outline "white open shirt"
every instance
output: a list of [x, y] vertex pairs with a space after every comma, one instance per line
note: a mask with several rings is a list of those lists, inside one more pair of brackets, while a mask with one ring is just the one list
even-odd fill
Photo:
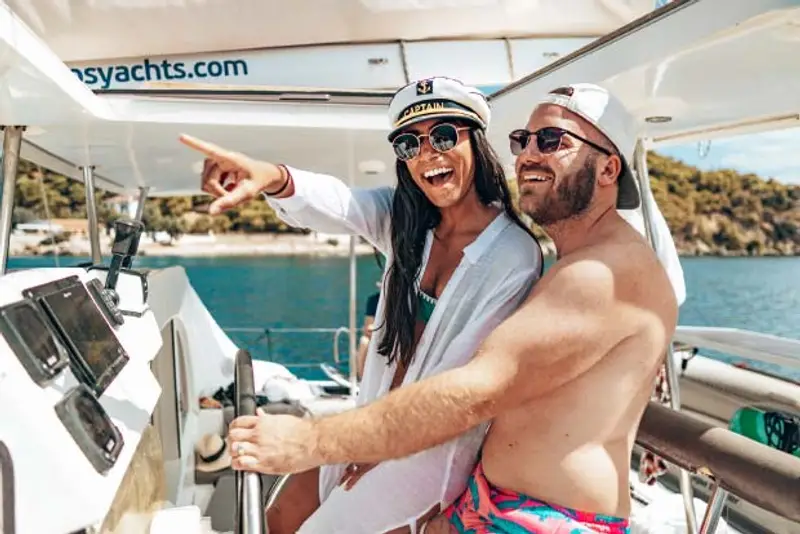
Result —
[[[464, 256], [440, 296], [419, 342], [402, 384], [408, 384], [467, 363], [483, 340], [521, 304], [541, 275], [543, 258], [539, 244], [502, 212], [464, 251]], [[355, 534], [376, 534], [407, 525], [416, 533], [416, 520], [438, 502], [445, 508], [461, 494], [474, 467], [487, 427], [484, 423], [451, 441], [405, 458], [383, 462], [364, 475], [349, 492], [337, 485], [345, 465], [325, 466], [321, 469], [319, 491], [321, 506], [298, 531], [302, 534], [338, 533]], [[389, 258], [387, 270], [391, 261], [391, 206], [395, 188], [351, 189], [337, 178], [290, 168], [296, 194], [286, 199], [267, 199], [280, 218], [290, 225], [330, 233], [355, 234], [363, 237]], [[386, 394], [395, 374], [396, 364], [388, 365], [386, 358], [376, 353], [381, 330], [376, 330], [369, 345], [357, 405], [364, 405]], [[425, 272], [434, 232], [428, 231], [420, 273]], [[382, 292], [374, 324], [382, 325], [385, 304]]]

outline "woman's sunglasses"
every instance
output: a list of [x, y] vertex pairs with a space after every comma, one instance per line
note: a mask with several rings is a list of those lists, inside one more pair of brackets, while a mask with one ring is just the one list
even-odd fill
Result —
[[453, 149], [459, 141], [459, 132], [465, 130], [469, 130], [469, 127], [457, 127], [451, 124], [446, 123], [442, 123], [432, 127], [428, 134], [402, 133], [393, 139], [392, 144], [397, 159], [407, 161], [419, 155], [424, 138], [428, 138], [431, 145], [438, 152], [443, 153]]
[[608, 156], [613, 153], [595, 143], [576, 134], [558, 127], [545, 127], [533, 132], [523, 129], [514, 130], [509, 135], [510, 145], [510, 149], [513, 155], [517, 156], [523, 152], [529, 144], [531, 137], [535, 137], [538, 150], [543, 154], [551, 154], [557, 152], [561, 147], [563, 135], [569, 135], [583, 142]]

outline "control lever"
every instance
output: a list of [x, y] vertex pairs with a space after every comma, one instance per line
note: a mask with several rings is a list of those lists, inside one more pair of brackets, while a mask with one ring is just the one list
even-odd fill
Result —
[[120, 270], [126, 265], [130, 265], [132, 260], [132, 255], [134, 255], [138, 249], [139, 238], [144, 229], [144, 225], [141, 221], [121, 219], [114, 222], [115, 235], [112, 247], [112, 258], [107, 274], [105, 286], [103, 290], [103, 294], [110, 298], [115, 306], [119, 304], [119, 297], [116, 291], [116, 286]]

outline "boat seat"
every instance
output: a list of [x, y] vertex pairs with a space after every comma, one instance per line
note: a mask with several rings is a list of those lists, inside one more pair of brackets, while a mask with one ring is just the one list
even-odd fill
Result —
[[195, 469], [195, 485], [216, 485], [220, 478], [227, 475], [232, 475], [233, 471], [231, 468], [227, 468], [211, 472], [206, 472]]
[[[211, 524], [211, 528], [216, 532], [232, 532], [234, 528], [235, 502], [235, 476], [231, 470], [218, 478], [216, 485], [205, 512], [204, 516], [210, 518]], [[261, 475], [264, 501], [261, 507], [266, 508], [267, 499], [270, 494], [273, 485], [277, 482], [280, 477], [275, 475]]]

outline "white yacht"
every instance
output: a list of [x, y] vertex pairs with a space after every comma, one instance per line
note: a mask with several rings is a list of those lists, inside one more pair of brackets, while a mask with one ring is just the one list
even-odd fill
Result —
[[[220, 436], [233, 413], [252, 413], [267, 376], [279, 376], [306, 389], [289, 404], [269, 402], [263, 407], [312, 415], [351, 408], [356, 386], [352, 376], [317, 382], [296, 381], [284, 367], [253, 360], [231, 341], [199, 298], [182, 268], [139, 270], [135, 258], [142, 215], [117, 223], [111, 258], [102, 258], [94, 197], [95, 187], [142, 197], [198, 194], [198, 158], [176, 141], [183, 131], [261, 157], [337, 175], [360, 187], [393, 183], [393, 155], [386, 141], [386, 104], [395, 88], [428, 75], [449, 75], [486, 89], [494, 113], [489, 137], [499, 148], [539, 95], [566, 82], [599, 82], [617, 93], [642, 121], [636, 169], [643, 195], [650, 194], [645, 152], [653, 147], [800, 125], [800, 69], [800, 0], [574, 0], [568, 10], [557, 0], [295, 0], [291, 3], [262, 0], [157, 0], [93, 2], [15, 0], [0, 5], [0, 123], [4, 129], [0, 231], [0, 401], [7, 407], [0, 421], [0, 534], [142, 533], [203, 532], [266, 533], [262, 507], [278, 494], [285, 479], [202, 470], [194, 449], [204, 435]], [[694, 353], [704, 347], [794, 370], [800, 366], [800, 342], [742, 330], [681, 327], [666, 361], [670, 404], [651, 403], [642, 422], [631, 477], [636, 532], [662, 532], [675, 519], [673, 532], [724, 532], [794, 534], [800, 533], [800, 457], [780, 441], [750, 439], [729, 429], [742, 409], [771, 414], [790, 429], [800, 415], [800, 384], [786, 378], [726, 364]], [[15, 177], [19, 157], [86, 184], [93, 265], [7, 271]], [[652, 486], [639, 481], [634, 469], [643, 450], [666, 457], [671, 471]], [[233, 407], [202, 408], [199, 400], [234, 383]], [[348, 334], [353, 355], [357, 330], [355, 300], [351, 298]], [[644, 201], [642, 217], [655, 248], [661, 246], [652, 231], [652, 214]], [[307, 151], [309, 144], [342, 150]]]

